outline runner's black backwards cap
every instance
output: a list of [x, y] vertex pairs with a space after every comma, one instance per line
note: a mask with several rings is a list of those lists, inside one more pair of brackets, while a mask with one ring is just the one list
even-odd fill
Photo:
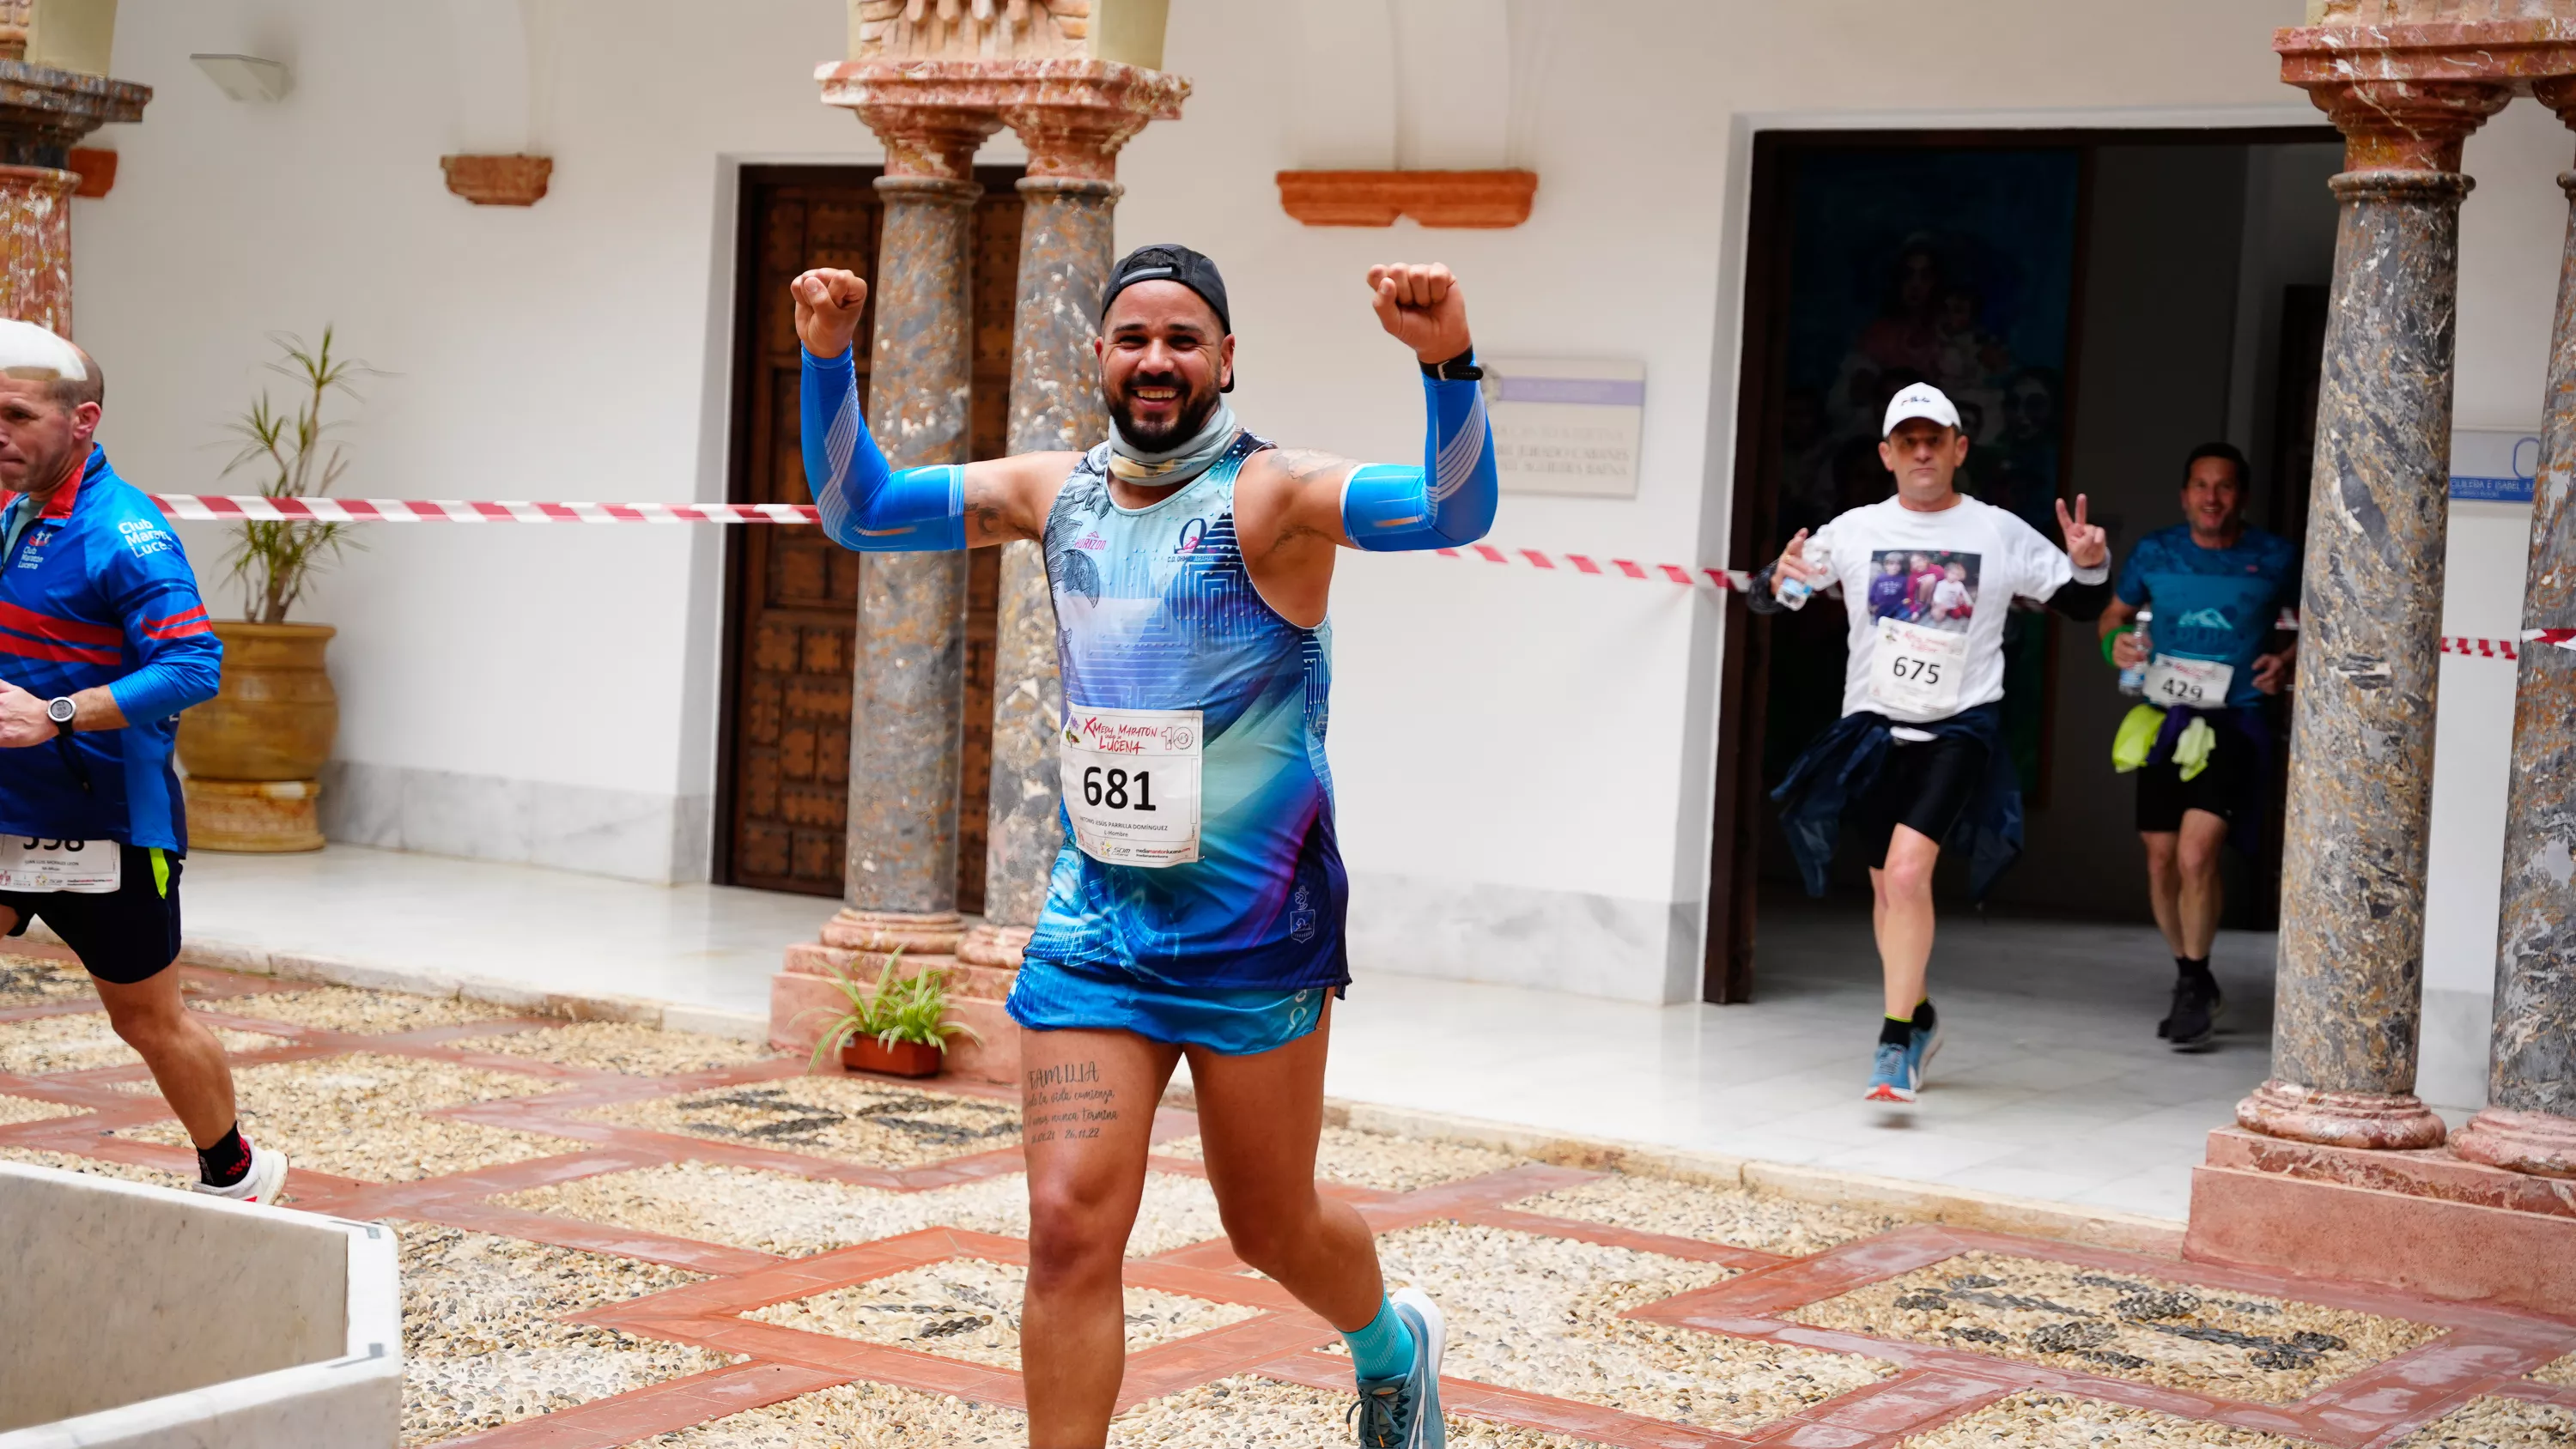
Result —
[[[1103, 321], [1118, 294], [1138, 283], [1152, 281], [1175, 281], [1199, 295], [1216, 313], [1222, 334], [1231, 334], [1230, 310], [1225, 285], [1216, 264], [1205, 255], [1175, 244], [1149, 244], [1132, 251], [1115, 265], [1100, 302]], [[1230, 378], [1220, 391], [1232, 391]]]

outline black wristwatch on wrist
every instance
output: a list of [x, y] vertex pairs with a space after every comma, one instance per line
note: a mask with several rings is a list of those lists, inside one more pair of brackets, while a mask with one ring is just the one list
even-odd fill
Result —
[[77, 707], [73, 699], [67, 696], [51, 699], [46, 706], [46, 715], [55, 725], [58, 739], [73, 734], [73, 723], [77, 713]]
[[1438, 364], [1421, 364], [1423, 376], [1436, 381], [1481, 381], [1484, 375], [1483, 370], [1475, 362], [1472, 346], [1468, 351]]

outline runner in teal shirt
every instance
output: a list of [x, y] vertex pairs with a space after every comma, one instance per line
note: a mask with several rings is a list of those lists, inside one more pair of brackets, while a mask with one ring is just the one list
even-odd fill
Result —
[[[2269, 786], [2272, 731], [2260, 705], [2287, 685], [2296, 644], [2265, 652], [2282, 610], [2298, 598], [2298, 552], [2289, 541], [2246, 525], [2242, 516], [2251, 472], [2242, 454], [2225, 443], [2196, 448], [2188, 461], [2181, 499], [2186, 522], [2146, 535], [2130, 554], [2099, 626], [2113, 663], [2123, 668], [2148, 663], [2147, 700], [2135, 729], [2155, 728], [2155, 745], [2138, 773], [2136, 823], [2147, 852], [2151, 904], [2179, 968], [2172, 1005], [2157, 1031], [2179, 1050], [2204, 1050], [2214, 1038], [2222, 994], [2208, 962], [2224, 900], [2219, 861], [2229, 839], [2249, 854], [2258, 846]], [[2174, 660], [2224, 668], [2223, 690], [2210, 669], [2174, 669]], [[2143, 638], [2135, 627], [2140, 611], [2152, 609]], [[2192, 700], [2193, 689], [2210, 689], [2217, 697]]]

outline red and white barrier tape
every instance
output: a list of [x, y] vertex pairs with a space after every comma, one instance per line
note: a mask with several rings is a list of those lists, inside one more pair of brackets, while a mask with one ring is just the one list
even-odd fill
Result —
[[425, 501], [239, 496], [153, 495], [154, 502], [168, 517], [191, 520], [246, 521], [430, 523], [628, 523], [811, 524], [817, 521], [812, 505], [557, 502]]
[[[171, 518], [214, 521], [442, 523], [814, 524], [818, 513], [812, 505], [379, 500], [207, 495], [153, 495], [153, 501]], [[1481, 544], [1438, 551], [1442, 556], [1545, 571], [1652, 581], [1740, 594], [1751, 588], [1751, 574], [1741, 571], [1565, 554]], [[2518, 640], [2444, 636], [2440, 648], [2446, 653], [2511, 661], [2518, 658], [2518, 643], [2535, 642], [2576, 651], [2576, 629], [2529, 630]]]

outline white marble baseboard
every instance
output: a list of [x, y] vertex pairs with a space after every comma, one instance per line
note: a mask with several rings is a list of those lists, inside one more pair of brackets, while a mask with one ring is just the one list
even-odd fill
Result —
[[335, 842], [507, 863], [523, 863], [661, 884], [701, 883], [709, 878], [713, 802], [706, 796], [663, 795], [335, 760], [326, 769], [319, 811], [325, 836]]
[[2448, 989], [2426, 989], [2423, 999], [2419, 1044], [2417, 1095], [2429, 1105], [2466, 1112], [2482, 1109], [2487, 1100], [2492, 1032], [2491, 996], [2488, 992]]
[[1353, 871], [1349, 929], [1354, 973], [1379, 972], [1534, 988], [1666, 1005], [1697, 999], [1700, 970], [1697, 904]]

